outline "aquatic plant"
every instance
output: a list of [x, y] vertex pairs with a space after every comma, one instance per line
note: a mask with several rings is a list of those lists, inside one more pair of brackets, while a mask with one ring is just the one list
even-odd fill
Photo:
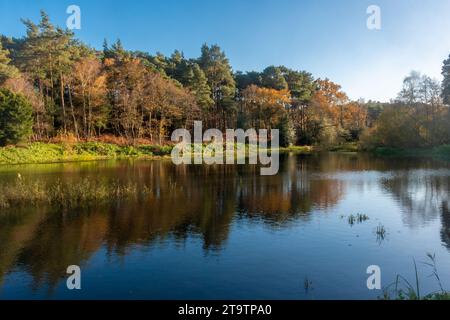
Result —
[[313, 285], [312, 281], [309, 280], [308, 277], [305, 277], [304, 284], [305, 292], [308, 292], [311, 288], [312, 290], [312, 283]]
[[435, 254], [426, 253], [430, 262], [424, 262], [422, 263], [432, 268], [432, 276], [434, 276], [439, 286], [440, 290], [423, 296], [421, 294], [420, 280], [416, 262], [414, 258], [413, 260], [415, 276], [415, 284], [413, 285], [404, 277], [400, 275], [396, 275], [396, 281], [383, 289], [383, 295], [380, 299], [389, 300], [393, 299], [396, 300], [450, 300], [450, 292], [446, 291], [443, 286], [437, 270]]
[[357, 221], [360, 223], [364, 222], [370, 219], [367, 215], [358, 213], [357, 216]]
[[384, 225], [380, 224], [379, 224], [376, 229], [375, 232], [377, 236], [377, 240], [380, 241], [381, 241], [385, 239], [387, 234], [387, 231]]
[[313, 283], [308, 277], [305, 277], [304, 284], [305, 295], [307, 296], [311, 294], [311, 298], [313, 298], [313, 296], [312, 295], [314, 290]]
[[2, 184], [0, 187], [0, 208], [9, 208], [15, 206], [38, 204], [42, 204], [57, 205], [65, 207], [73, 207], [86, 206], [114, 200], [118, 200], [135, 197], [144, 196], [149, 193], [151, 189], [147, 186], [139, 186], [135, 183], [122, 183], [118, 181], [108, 181], [100, 179], [92, 179], [84, 178], [76, 182], [72, 182], [57, 180], [53, 182], [30, 181], [19, 176], [13, 183]]
[[348, 218], [348, 223], [352, 226], [356, 223], [357, 223], [359, 224], [364, 222], [370, 219], [369, 218], [367, 215], [358, 213], [359, 214], [355, 215], [351, 214]]
[[348, 218], [348, 221], [349, 225], [353, 226], [356, 220], [355, 216], [354, 215], [350, 215]]

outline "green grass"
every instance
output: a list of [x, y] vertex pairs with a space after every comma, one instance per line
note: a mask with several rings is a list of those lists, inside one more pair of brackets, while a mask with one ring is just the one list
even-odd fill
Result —
[[147, 158], [151, 158], [169, 155], [173, 147], [167, 146], [122, 146], [113, 144], [94, 142], [84, 142], [86, 143], [64, 144], [36, 143], [29, 144], [25, 146], [13, 146], [0, 148], [0, 165], [9, 164], [24, 164], [49, 163], [75, 161], [85, 161], [134, 157]]
[[384, 156], [403, 157], [401, 156], [412, 157], [431, 157], [450, 158], [450, 145], [443, 145], [438, 147], [432, 148], [401, 148], [383, 147], [379, 147], [372, 151], [377, 155]]
[[62, 207], [71, 208], [109, 203], [113, 199], [117, 200], [134, 198], [147, 195], [151, 190], [148, 186], [139, 186], [134, 183], [121, 183], [114, 181], [108, 181], [104, 179], [91, 179], [85, 178], [75, 182], [61, 181], [46, 182], [42, 181], [28, 181], [19, 174], [15, 181], [0, 185], [0, 209], [18, 207], [24, 205], [37, 205], [41, 204], [56, 205]]
[[444, 145], [439, 147], [438, 147], [433, 150], [434, 154], [441, 157], [450, 158], [450, 145]]
[[435, 278], [439, 287], [439, 291], [422, 295], [418, 269], [415, 259], [413, 260], [415, 279], [416, 280], [412, 283], [402, 276], [397, 274], [396, 281], [383, 289], [383, 297], [380, 299], [389, 300], [450, 300], [450, 292], [446, 291], [444, 288], [437, 270], [436, 258], [434, 254], [427, 253], [427, 262], [422, 263], [431, 268], [432, 272], [431, 276]]
[[309, 154], [314, 152], [317, 151], [314, 147], [308, 146], [291, 146], [289, 147], [280, 147], [279, 150], [281, 152], [290, 152], [298, 154]]
[[[174, 146], [168, 145], [164, 146], [154, 145], [124, 146], [113, 144], [97, 142], [83, 142], [71, 144], [65, 143], [42, 143], [38, 142], [20, 146], [11, 146], [0, 148], [0, 165], [25, 164], [50, 163], [67, 162], [85, 161], [128, 158], [132, 157], [137, 158], [148, 158], [152, 159], [169, 156]], [[279, 152], [292, 152], [302, 154], [307, 154], [313, 152], [313, 148], [308, 146], [296, 147], [280, 148]], [[246, 153], [250, 152], [247, 144], [245, 147]], [[194, 144], [190, 147], [194, 152]]]
[[347, 142], [349, 143], [345, 143], [334, 146], [329, 147], [327, 150], [333, 152], [358, 152], [359, 150], [359, 148], [358, 143], [354, 142]]
[[404, 148], [380, 147], [379, 147], [374, 150], [375, 155], [386, 156], [392, 156], [396, 157], [401, 156], [420, 156], [420, 157], [424, 156], [428, 156], [432, 155], [432, 149], [424, 149], [408, 148], [410, 149]]

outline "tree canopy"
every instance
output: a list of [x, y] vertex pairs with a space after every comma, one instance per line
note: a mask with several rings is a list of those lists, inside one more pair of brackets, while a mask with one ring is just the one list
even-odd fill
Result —
[[[442, 72], [444, 79], [442, 84], [424, 75], [414, 72], [407, 76], [397, 99], [390, 104], [373, 102], [351, 101], [340, 85], [328, 79], [317, 79], [307, 71], [272, 65], [260, 71], [234, 71], [224, 50], [217, 45], [203, 44], [199, 58], [186, 58], [182, 50], [176, 50], [170, 55], [127, 50], [119, 39], [109, 45], [106, 39], [101, 50], [90, 47], [77, 39], [71, 31], [55, 26], [45, 12], [41, 12], [40, 21], [23, 20], [27, 35], [19, 39], [0, 36], [0, 86], [8, 90], [13, 96], [4, 93], [4, 99], [16, 106], [31, 106], [32, 120], [32, 139], [45, 140], [57, 136], [73, 136], [77, 139], [91, 139], [105, 134], [122, 137], [131, 142], [144, 138], [163, 143], [175, 128], [191, 128], [194, 120], [201, 120], [208, 128], [280, 128], [284, 144], [332, 144], [358, 141], [362, 136], [366, 142], [369, 135], [373, 145], [406, 144], [405, 140], [382, 137], [383, 131], [390, 130], [390, 134], [400, 134], [394, 125], [409, 127], [403, 133], [408, 132], [418, 145], [429, 146], [448, 142], [450, 87], [450, 57], [444, 61]], [[21, 137], [30, 136], [25, 130]]]

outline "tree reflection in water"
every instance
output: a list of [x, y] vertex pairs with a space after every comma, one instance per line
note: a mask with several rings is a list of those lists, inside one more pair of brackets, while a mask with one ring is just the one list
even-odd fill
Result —
[[[287, 227], [292, 223], [307, 222], [313, 214], [336, 206], [345, 196], [350, 183], [359, 187], [374, 186], [384, 189], [401, 204], [404, 224], [413, 229], [440, 217], [442, 221], [442, 240], [450, 250], [450, 216], [448, 208], [450, 181], [448, 165], [432, 160], [405, 159], [401, 160], [375, 158], [364, 155], [340, 154], [324, 154], [308, 156], [284, 155], [281, 160], [280, 174], [273, 176], [260, 176], [258, 166], [175, 166], [169, 161], [148, 162], [144, 161], [123, 161], [111, 163], [71, 164], [40, 167], [46, 169], [24, 170], [23, 174], [35, 179], [45, 179], [50, 183], [57, 178], [63, 179], [75, 184], [80, 178], [100, 179], [104, 183], [119, 181], [123, 183], [133, 182], [151, 191], [145, 196], [130, 200], [111, 199], [110, 204], [70, 209], [37, 205], [23, 206], [4, 210], [0, 215], [0, 282], [8, 272], [19, 269], [32, 276], [35, 289], [45, 285], [51, 289], [64, 277], [67, 266], [72, 264], [83, 265], [101, 248], [105, 248], [110, 256], [124, 256], [136, 246], [153, 247], [169, 240], [182, 246], [191, 237], [201, 237], [205, 253], [214, 252], [219, 253], [226, 245], [232, 224], [236, 221], [260, 222], [275, 230]], [[7, 181], [12, 175], [2, 174], [0, 181]]]

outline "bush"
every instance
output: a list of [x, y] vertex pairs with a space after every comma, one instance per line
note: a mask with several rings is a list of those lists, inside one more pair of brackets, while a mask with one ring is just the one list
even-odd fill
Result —
[[339, 135], [339, 129], [334, 126], [327, 120], [325, 119], [323, 122], [323, 126], [320, 131], [319, 133], [318, 140], [319, 144], [324, 147], [330, 147], [330, 146], [338, 144], [340, 142]]
[[434, 149], [436, 154], [441, 156], [450, 157], [450, 145], [443, 145]]
[[360, 139], [361, 145], [364, 149], [375, 149], [378, 147], [384, 147], [406, 149], [432, 148], [450, 142], [450, 136], [448, 122], [449, 112], [447, 108], [439, 110], [439, 115], [430, 120], [428, 115], [429, 111], [426, 105], [414, 105], [412, 106], [400, 104], [385, 107], [378, 119], [374, 127], [363, 132]]
[[0, 89], [0, 145], [4, 146], [10, 144], [16, 144], [29, 138], [32, 134], [33, 120], [33, 110], [31, 104], [23, 95], [14, 93], [7, 89]]
[[295, 130], [292, 124], [292, 123], [287, 115], [286, 115], [281, 118], [281, 119], [277, 127], [278, 130], [279, 128], [280, 140], [280, 146], [283, 147], [287, 147], [291, 146], [294, 142], [295, 138]]

